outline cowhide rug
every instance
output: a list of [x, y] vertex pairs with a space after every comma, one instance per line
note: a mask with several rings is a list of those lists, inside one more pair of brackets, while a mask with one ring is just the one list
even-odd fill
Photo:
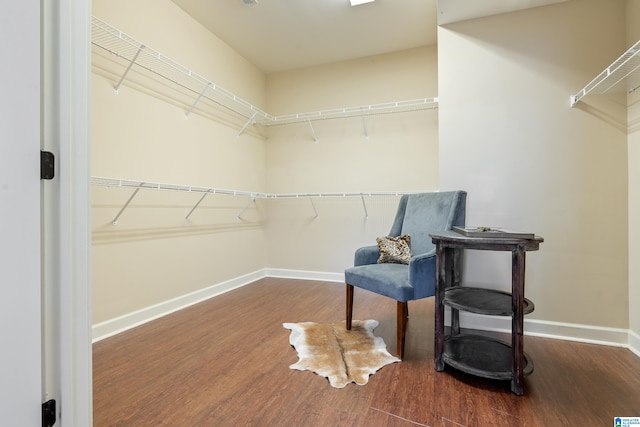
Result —
[[352, 320], [352, 331], [346, 330], [345, 321], [331, 324], [319, 324], [311, 322], [297, 323], [283, 323], [284, 328], [291, 330], [290, 343], [297, 350], [299, 361], [289, 367], [293, 370], [309, 370], [327, 378], [332, 386], [336, 388], [343, 388], [352, 381], [359, 385], [363, 385], [368, 382], [369, 376], [388, 364], [401, 361], [387, 352], [384, 340], [373, 335], [373, 331], [378, 325], [377, 320], [368, 320], [364, 321]]

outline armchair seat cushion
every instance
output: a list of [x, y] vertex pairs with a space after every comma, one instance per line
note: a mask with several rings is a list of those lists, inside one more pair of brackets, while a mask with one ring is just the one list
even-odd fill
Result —
[[378, 264], [362, 265], [345, 269], [345, 282], [350, 285], [371, 291], [394, 299], [401, 302], [405, 302], [414, 299], [414, 289], [409, 282], [409, 266], [405, 264], [386, 263], [384, 264]]

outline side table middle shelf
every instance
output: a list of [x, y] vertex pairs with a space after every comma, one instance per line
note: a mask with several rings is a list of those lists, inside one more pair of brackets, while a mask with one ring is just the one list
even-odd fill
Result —
[[[523, 316], [534, 311], [534, 304], [524, 297], [525, 264], [526, 252], [538, 250], [539, 244], [544, 240], [537, 235], [532, 239], [493, 237], [468, 237], [453, 231], [430, 234], [436, 247], [436, 272], [434, 364], [437, 371], [443, 371], [445, 364], [464, 372], [474, 375], [497, 380], [511, 380], [511, 389], [516, 395], [524, 394], [523, 379], [533, 371], [533, 361], [523, 350]], [[464, 249], [500, 251], [512, 251], [512, 286], [511, 293], [490, 289], [461, 286], [461, 255]], [[459, 310], [483, 315], [504, 316], [512, 316], [511, 344], [484, 336], [460, 333]], [[444, 313], [445, 305], [451, 309], [451, 335], [444, 337]]]

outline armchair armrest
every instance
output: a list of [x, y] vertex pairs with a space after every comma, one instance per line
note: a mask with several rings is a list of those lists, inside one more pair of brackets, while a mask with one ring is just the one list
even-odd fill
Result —
[[409, 283], [414, 287], [415, 297], [416, 299], [434, 295], [435, 291], [436, 266], [435, 259], [435, 248], [429, 252], [412, 257], [409, 264]]
[[356, 250], [354, 260], [354, 266], [359, 266], [363, 265], [376, 264], [378, 259], [380, 255], [379, 249], [377, 245], [369, 246], [362, 247]]

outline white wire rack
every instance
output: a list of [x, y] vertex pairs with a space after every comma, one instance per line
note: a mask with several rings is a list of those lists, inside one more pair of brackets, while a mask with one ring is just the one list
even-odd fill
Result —
[[100, 177], [91, 177], [91, 184], [96, 186], [119, 187], [123, 188], [146, 189], [157, 190], [180, 191], [198, 193], [204, 193], [230, 195], [237, 196], [246, 196], [256, 198], [265, 198], [270, 195], [264, 193], [245, 191], [206, 187], [175, 184], [160, 183], [119, 179]]
[[318, 193], [287, 193], [277, 194], [197, 186], [149, 182], [100, 177], [91, 177], [91, 184], [97, 186], [124, 188], [129, 188], [134, 190], [112, 221], [114, 225], [141, 189], [169, 191], [177, 191], [203, 194], [186, 216], [187, 220], [208, 194], [215, 195], [245, 196], [251, 199], [237, 216], [240, 219], [249, 206], [257, 199], [309, 199], [316, 218], [320, 216], [312, 199], [319, 198], [336, 198], [357, 197], [361, 198], [365, 215], [368, 219], [368, 212], [365, 197], [384, 196], [400, 196], [406, 194], [420, 193], [425, 191], [394, 191], [372, 192], [340, 192]]
[[131, 68], [134, 64], [147, 70], [193, 92], [195, 97], [193, 103], [185, 114], [189, 115], [201, 98], [206, 98], [247, 118], [269, 120], [270, 116], [262, 110], [229, 91], [163, 55], [157, 51], [130, 36], [96, 17], [92, 17], [92, 44], [101, 48], [127, 61], [129, 65], [114, 88], [116, 92], [125, 79]]
[[640, 40], [630, 48], [582, 89], [577, 94], [570, 96], [570, 101], [572, 108], [581, 99], [591, 93], [598, 94], [602, 94], [622, 88], [628, 93], [634, 92], [640, 85]]
[[239, 133], [240, 134], [251, 124], [259, 123], [267, 126], [317, 120], [341, 118], [379, 114], [403, 112], [437, 108], [438, 102], [437, 98], [429, 98], [341, 108], [276, 116], [271, 115], [234, 94], [163, 55], [146, 45], [96, 17], [92, 17], [92, 44], [124, 60], [128, 65], [114, 88], [116, 93], [132, 67], [136, 65], [175, 84], [192, 92], [195, 98], [186, 112], [187, 117], [203, 97], [242, 116], [247, 120]]
[[273, 125], [295, 123], [310, 120], [318, 120], [338, 118], [354, 117], [370, 115], [414, 111], [436, 108], [438, 107], [438, 98], [424, 98], [420, 99], [392, 102], [351, 107], [333, 109], [276, 116], [272, 116], [269, 124]]

